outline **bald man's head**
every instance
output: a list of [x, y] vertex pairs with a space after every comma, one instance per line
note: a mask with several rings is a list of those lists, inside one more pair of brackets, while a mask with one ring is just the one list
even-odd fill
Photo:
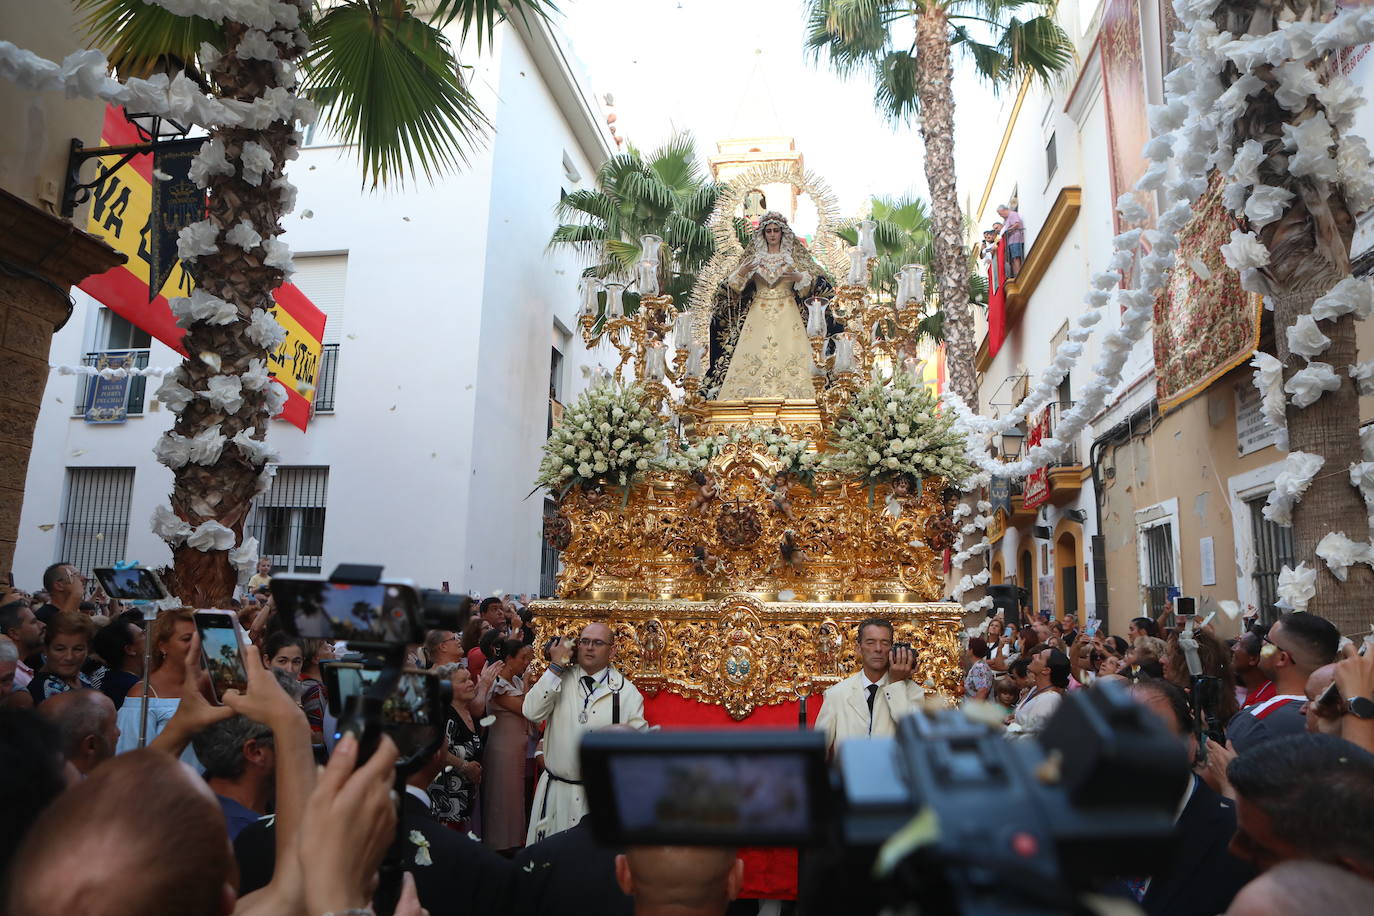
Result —
[[1318, 668], [1309, 676], [1305, 686], [1307, 700], [1302, 709], [1306, 717], [1306, 727], [1308, 732], [1330, 734], [1340, 738], [1342, 713], [1339, 697], [1335, 703], [1322, 703], [1318, 702], [1329, 687], [1334, 683], [1336, 664], [1332, 663]]
[[64, 692], [50, 697], [38, 707], [40, 713], [55, 723], [61, 731], [63, 752], [68, 761], [80, 772], [88, 775], [95, 766], [113, 756], [120, 733], [117, 723], [117, 713], [113, 703], [108, 696], [96, 690], [83, 689]]
[[616, 860], [617, 879], [623, 892], [635, 898], [636, 916], [651, 916], [658, 913], [672, 913], [676, 916], [712, 916], [725, 913], [730, 901], [738, 895], [743, 875], [743, 862], [737, 858], [734, 850], [708, 847], [659, 847], [632, 847]]
[[116, 756], [58, 798], [29, 833], [14, 862], [10, 896], [6, 910], [12, 916], [107, 916], [223, 916], [233, 909], [236, 869], [221, 809], [204, 781], [177, 759], [157, 750], [143, 749]]
[[1324, 916], [1358, 916], [1369, 912], [1370, 901], [1374, 901], [1374, 883], [1333, 865], [1307, 860], [1296, 860], [1279, 864], [1245, 886], [1236, 897], [1227, 911], [1226, 916], [1305, 916], [1319, 912]]

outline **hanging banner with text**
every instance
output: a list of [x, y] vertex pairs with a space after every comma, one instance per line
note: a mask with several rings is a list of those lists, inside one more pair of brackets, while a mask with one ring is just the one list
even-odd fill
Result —
[[[1049, 473], [1047, 467], [1039, 467], [1028, 475], [1025, 482], [1023, 503], [1026, 510], [1035, 509], [1047, 502], [1050, 496]], [[1026, 437], [1025, 448], [1027, 452], [1049, 436], [1049, 409], [1045, 408], [1035, 419], [1029, 428]]]
[[[170, 178], [155, 182], [153, 155], [139, 154], [117, 171], [118, 156], [96, 160], [98, 183], [91, 198], [86, 230], [128, 256], [128, 263], [82, 281], [79, 288], [125, 319], [182, 354], [185, 331], [177, 325], [168, 298], [188, 295], [195, 284], [176, 256], [175, 236], [181, 227], [203, 217], [203, 196], [186, 175], [191, 160], [203, 139], [159, 150], [157, 169]], [[304, 431], [310, 418], [321, 357], [325, 315], [295, 286], [287, 282], [275, 291], [273, 314], [288, 333], [269, 360], [269, 373], [288, 393], [280, 417]], [[100, 143], [113, 146], [137, 144], [143, 141], [118, 107], [107, 106]]]

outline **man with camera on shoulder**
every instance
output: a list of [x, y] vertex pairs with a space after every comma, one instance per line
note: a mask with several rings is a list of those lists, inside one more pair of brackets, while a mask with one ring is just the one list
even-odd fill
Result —
[[618, 724], [642, 730], [646, 728], [643, 697], [633, 683], [611, 664], [614, 653], [613, 634], [605, 623], [592, 623], [585, 627], [576, 642], [555, 638], [545, 650], [550, 666], [527, 691], [522, 709], [526, 718], [533, 723], [545, 723], [543, 743], [545, 768], [536, 789], [526, 844], [531, 844], [576, 825], [587, 812], [578, 754], [583, 733]]
[[858, 626], [858, 648], [863, 669], [825, 691], [822, 707], [816, 719], [816, 729], [826, 732], [829, 749], [832, 756], [838, 743], [846, 739], [895, 734], [895, 720], [919, 708], [925, 690], [911, 680], [916, 661], [915, 652], [906, 644], [894, 644], [894, 628], [886, 619], [869, 618]]

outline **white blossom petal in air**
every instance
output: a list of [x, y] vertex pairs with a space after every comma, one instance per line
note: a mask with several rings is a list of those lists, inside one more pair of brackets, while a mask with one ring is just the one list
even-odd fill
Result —
[[1331, 365], [1321, 362], [1310, 362], [1307, 367], [1293, 374], [1284, 385], [1284, 390], [1292, 396], [1292, 403], [1299, 408], [1305, 408], [1316, 402], [1325, 392], [1338, 390], [1340, 386], [1340, 379]]
[[246, 251], [250, 251], [260, 245], [262, 241], [262, 237], [246, 217], [229, 230], [225, 235], [226, 242], [236, 245]]
[[160, 463], [174, 470], [182, 467], [188, 463], [190, 454], [190, 441], [178, 434], [169, 431], [158, 440], [154, 448], [154, 453]]
[[1312, 479], [1325, 462], [1325, 457], [1315, 454], [1296, 451], [1289, 454], [1275, 480], [1274, 489], [1270, 493], [1262, 511], [1265, 518], [1274, 523], [1285, 527], [1291, 525], [1291, 514], [1294, 506], [1310, 485]]
[[1349, 567], [1361, 562], [1374, 564], [1374, 552], [1369, 541], [1361, 542], [1353, 541], [1342, 532], [1329, 532], [1321, 540], [1315, 548], [1316, 555], [1325, 562], [1332, 574], [1340, 581], [1346, 581]]
[[195, 529], [186, 541], [187, 546], [205, 552], [228, 550], [235, 544], [235, 536], [232, 530], [217, 521], [211, 520], [203, 523]]
[[1315, 595], [1316, 568], [1309, 568], [1304, 561], [1295, 570], [1285, 565], [1280, 571], [1277, 588], [1279, 599], [1275, 606], [1292, 611], [1305, 611], [1308, 604]]
[[1297, 177], [1310, 177], [1317, 180], [1334, 181], [1338, 176], [1336, 162], [1329, 152], [1334, 140], [1331, 128], [1324, 113], [1319, 112], [1297, 125], [1287, 124], [1282, 125], [1285, 147], [1296, 152], [1289, 161], [1289, 171]]
[[192, 531], [192, 526], [165, 505], [159, 505], [154, 511], [151, 521], [152, 531], [159, 537], [175, 546], [185, 541]]
[[204, 466], [212, 465], [219, 460], [224, 445], [228, 439], [220, 432], [221, 428], [219, 424], [206, 429], [189, 440], [189, 458], [191, 462]]
[[1321, 332], [1314, 318], [1310, 315], [1301, 315], [1286, 332], [1289, 350], [1310, 360], [1324, 352], [1331, 345], [1331, 339]]
[[208, 380], [208, 389], [202, 394], [212, 406], [231, 414], [237, 412], [243, 403], [241, 378], [234, 375], [215, 375]]
[[259, 556], [259, 543], [256, 537], [250, 537], [240, 545], [230, 550], [228, 556], [230, 562], [237, 570], [244, 571], [255, 569]]
[[205, 219], [183, 227], [178, 234], [178, 257], [183, 260], [188, 260], [205, 255], [211, 255], [218, 252], [217, 242], [219, 231], [213, 222]]
[[1317, 320], [1332, 320], [1352, 311], [1358, 320], [1366, 320], [1374, 310], [1374, 289], [1367, 280], [1351, 276], [1341, 280], [1329, 291], [1315, 301], [1310, 314]]
[[217, 175], [229, 176], [234, 174], [234, 165], [227, 159], [224, 143], [219, 139], [212, 139], [203, 143], [198, 154], [192, 160], [188, 173], [190, 179], [199, 187], [204, 188], [208, 186], [211, 178]]
[[259, 308], [253, 310], [249, 327], [245, 330], [249, 339], [273, 353], [286, 337], [286, 330], [270, 313]]
[[1244, 208], [1245, 215], [1250, 221], [1252, 228], [1259, 229], [1278, 219], [1294, 196], [1292, 192], [1282, 187], [1266, 185], [1258, 185], [1251, 191]]
[[1253, 232], [1245, 232], [1238, 229], [1232, 231], [1230, 243], [1220, 246], [1221, 253], [1227, 265], [1236, 270], [1262, 267], [1268, 265], [1270, 258], [1270, 253]]

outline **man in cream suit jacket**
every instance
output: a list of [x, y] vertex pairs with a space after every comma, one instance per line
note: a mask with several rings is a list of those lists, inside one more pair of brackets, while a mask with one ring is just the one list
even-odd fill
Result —
[[916, 654], [909, 648], [892, 649], [894, 632], [890, 621], [872, 618], [862, 622], [858, 629], [858, 647], [863, 666], [862, 670], [826, 690], [815, 728], [826, 732], [829, 751], [833, 756], [837, 744], [846, 739], [895, 734], [895, 720], [918, 709], [925, 691], [911, 680]]

